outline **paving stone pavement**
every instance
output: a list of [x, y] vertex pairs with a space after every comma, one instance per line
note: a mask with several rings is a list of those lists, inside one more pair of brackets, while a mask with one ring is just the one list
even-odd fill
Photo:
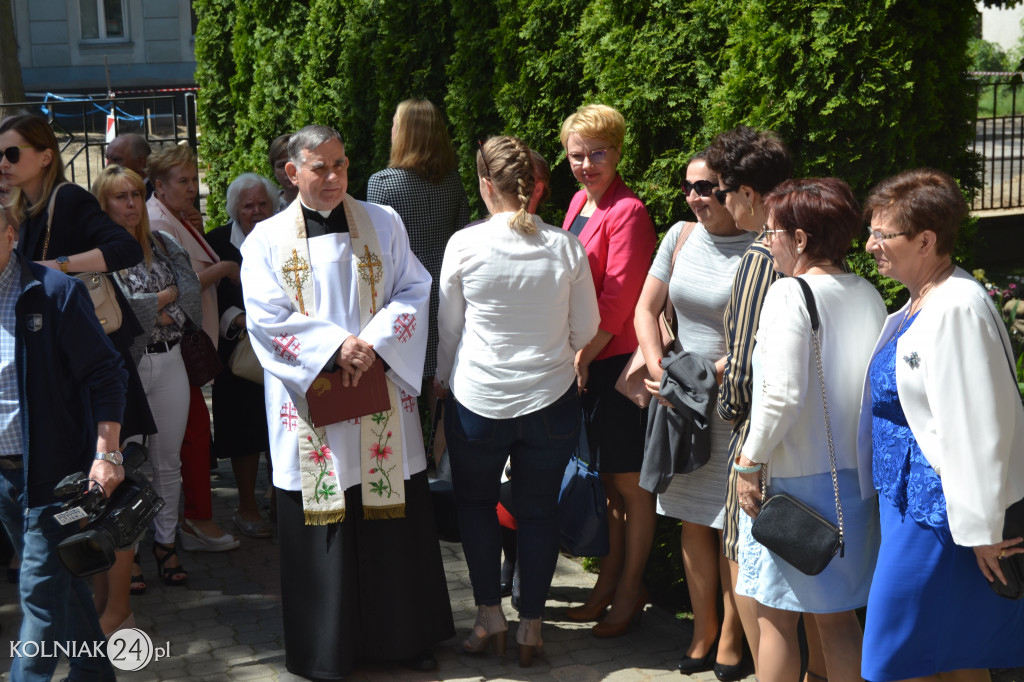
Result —
[[[187, 587], [166, 587], [158, 580], [150, 536], [142, 542], [142, 562], [149, 586], [145, 595], [131, 598], [137, 624], [151, 639], [155, 647], [167, 647], [170, 654], [136, 672], [120, 672], [118, 678], [132, 682], [173, 681], [275, 680], [291, 682], [304, 679], [285, 671], [276, 537], [269, 540], [243, 539], [239, 549], [221, 553], [192, 553], [178, 549], [189, 575]], [[572, 560], [560, 557], [546, 609], [543, 652], [529, 669], [519, 669], [514, 637], [517, 615], [505, 599], [505, 612], [511, 624], [506, 658], [460, 654], [458, 646], [476, 620], [472, 592], [461, 544], [442, 542], [442, 552], [456, 627], [456, 636], [436, 647], [439, 669], [432, 673], [417, 673], [386, 663], [363, 663], [346, 679], [355, 682], [453, 680], [551, 680], [561, 682], [611, 681], [618, 682], [680, 678], [675, 666], [683, 646], [693, 632], [689, 621], [680, 621], [661, 608], [648, 605], [638, 626], [629, 635], [608, 641], [592, 638], [588, 624], [578, 624], [564, 619], [565, 609], [583, 602], [595, 579]], [[21, 621], [15, 585], [0, 582], [0, 680], [9, 681], [11, 642]], [[223, 460], [212, 474], [214, 518], [229, 530], [236, 496], [229, 462]], [[61, 679], [69, 669], [63, 660], [53, 679]], [[689, 678], [701, 682], [715, 680], [709, 672]], [[258, 489], [266, 488], [266, 473], [262, 464]]]
[[[157, 581], [151, 536], [142, 542], [143, 566], [150, 585], [146, 595], [131, 598], [137, 623], [158, 647], [166, 647], [170, 654], [135, 672], [120, 672], [117, 678], [131, 682], [178, 681], [265, 681], [298, 682], [304, 679], [285, 671], [276, 538], [261, 540], [243, 538], [240, 549], [222, 553], [181, 552], [183, 565], [189, 570], [188, 587], [170, 588]], [[674, 666], [692, 634], [692, 624], [656, 606], [647, 605], [639, 626], [623, 638], [601, 640], [591, 637], [588, 625], [565, 620], [565, 609], [583, 601], [596, 580], [574, 561], [560, 556], [546, 608], [543, 652], [529, 669], [519, 669], [514, 638], [517, 615], [505, 600], [505, 612], [511, 624], [506, 658], [460, 654], [458, 646], [473, 624], [476, 615], [468, 573], [460, 544], [442, 542], [442, 551], [457, 633], [434, 650], [440, 666], [434, 673], [417, 673], [384, 662], [359, 665], [347, 679], [353, 682], [397, 681], [401, 682], [505, 680], [535, 680], [563, 682], [682, 680]], [[0, 680], [9, 681], [11, 638], [15, 636], [21, 619], [15, 586], [3, 581], [0, 588]], [[229, 462], [223, 460], [212, 474], [214, 518], [228, 529], [236, 498]], [[993, 682], [1024, 682], [1023, 669], [993, 672]], [[695, 682], [713, 682], [712, 671], [688, 677]], [[68, 674], [67, 662], [59, 664], [54, 680]], [[261, 464], [259, 490], [267, 486], [265, 469]]]

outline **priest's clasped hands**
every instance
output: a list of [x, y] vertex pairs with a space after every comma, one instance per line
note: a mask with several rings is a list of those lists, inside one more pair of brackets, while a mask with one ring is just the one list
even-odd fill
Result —
[[338, 352], [337, 364], [342, 370], [342, 387], [354, 387], [358, 385], [359, 378], [370, 369], [377, 357], [372, 345], [351, 334], [342, 344]]

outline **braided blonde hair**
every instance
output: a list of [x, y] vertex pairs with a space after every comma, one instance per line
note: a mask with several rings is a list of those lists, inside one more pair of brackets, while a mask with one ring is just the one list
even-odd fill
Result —
[[496, 192], [508, 200], [515, 197], [520, 207], [509, 221], [509, 227], [520, 234], [534, 234], [538, 229], [528, 209], [535, 183], [533, 161], [530, 148], [518, 138], [507, 136], [491, 137], [483, 144], [477, 155], [478, 176], [489, 178]]

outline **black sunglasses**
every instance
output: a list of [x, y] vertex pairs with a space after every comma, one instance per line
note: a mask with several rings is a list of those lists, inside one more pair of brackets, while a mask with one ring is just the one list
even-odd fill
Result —
[[490, 178], [490, 172], [485, 153], [483, 147], [483, 142], [478, 139], [477, 144], [480, 152], [481, 158], [485, 167], [486, 173], [486, 177]]
[[17, 164], [20, 159], [20, 150], [25, 149], [32, 148], [31, 145], [20, 145], [9, 147], [0, 151], [0, 160], [1, 162], [5, 156], [11, 164]]
[[715, 189], [717, 188], [718, 184], [708, 180], [699, 180], [692, 183], [688, 180], [684, 180], [682, 186], [686, 196], [690, 195], [691, 191], [696, 191], [697, 195], [701, 197], [710, 197]]
[[724, 205], [726, 200], [726, 196], [728, 193], [737, 191], [740, 188], [736, 187], [730, 187], [732, 188], [720, 189], [714, 190], [714, 194], [720, 204]]

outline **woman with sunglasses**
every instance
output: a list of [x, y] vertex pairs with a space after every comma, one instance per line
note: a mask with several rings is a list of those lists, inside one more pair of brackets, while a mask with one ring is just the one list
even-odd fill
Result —
[[[659, 318], [669, 297], [679, 326], [674, 351], [684, 349], [714, 361], [719, 379], [725, 367], [726, 342], [721, 320], [732, 289], [733, 276], [755, 233], [738, 229], [731, 214], [715, 198], [719, 178], [707, 165], [703, 152], [689, 161], [683, 186], [688, 204], [700, 222], [693, 224], [678, 223], [668, 230], [648, 275], [636, 309], [635, 322], [640, 345], [652, 379], [648, 389], [658, 398], [658, 385], [662, 375]], [[714, 414], [710, 426], [711, 457], [706, 465], [688, 474], [674, 476], [667, 489], [657, 497], [658, 512], [682, 521], [681, 536], [682, 555], [694, 618], [694, 634], [678, 666], [680, 671], [687, 674], [713, 668], [719, 680], [740, 680], [743, 649], [743, 631], [736, 609], [727, 563], [720, 549], [731, 424]], [[671, 259], [684, 228], [690, 230], [678, 251], [673, 268]], [[724, 594], [724, 613], [720, 620], [717, 607], [720, 583]], [[718, 639], [717, 654], [713, 644]]]
[[528, 213], [535, 180], [530, 148], [514, 137], [495, 137], [482, 144], [476, 159], [480, 192], [491, 216], [487, 221], [457, 231], [447, 244], [440, 277], [439, 339], [435, 392], [447, 398], [444, 416], [460, 530], [478, 611], [475, 625], [461, 649], [469, 654], [482, 652], [493, 642], [500, 655], [505, 649], [507, 625], [501, 606], [500, 581], [501, 532], [496, 508], [500, 498], [501, 474], [511, 455], [511, 493], [518, 529], [518, 561], [521, 591], [518, 637], [520, 666], [528, 667], [542, 642], [541, 628], [544, 605], [558, 556], [557, 500], [562, 476], [580, 434], [580, 408], [573, 365], [575, 355], [597, 332], [599, 313], [586, 253], [577, 238], [546, 224]]
[[583, 432], [579, 452], [580, 458], [597, 465], [607, 495], [610, 551], [602, 560], [598, 581], [584, 604], [566, 611], [569, 619], [582, 622], [603, 619], [592, 630], [595, 637], [614, 637], [626, 634], [647, 602], [648, 594], [641, 580], [653, 539], [655, 516], [653, 495], [639, 486], [647, 413], [614, 389], [616, 380], [638, 345], [632, 318], [657, 239], [646, 208], [617, 173], [625, 135], [625, 120], [616, 109], [599, 103], [583, 107], [563, 121], [561, 139], [573, 175], [583, 188], [573, 197], [562, 227], [579, 237], [587, 251], [602, 320], [596, 335], [576, 356], [577, 381], [583, 408]]
[[[3, 182], [20, 191], [10, 209], [19, 228], [18, 251], [30, 259], [66, 273], [96, 272], [112, 272], [135, 265], [143, 259], [142, 247], [106, 214], [88, 191], [66, 180], [58, 142], [49, 123], [42, 117], [31, 115], [17, 115], [4, 120], [0, 125], [0, 172]], [[121, 437], [155, 433], [156, 427], [130, 350], [135, 337], [143, 333], [143, 329], [126, 301], [115, 288], [122, 315], [122, 325], [108, 337], [121, 354], [129, 375], [127, 399]], [[52, 199], [52, 217], [49, 208]]]

